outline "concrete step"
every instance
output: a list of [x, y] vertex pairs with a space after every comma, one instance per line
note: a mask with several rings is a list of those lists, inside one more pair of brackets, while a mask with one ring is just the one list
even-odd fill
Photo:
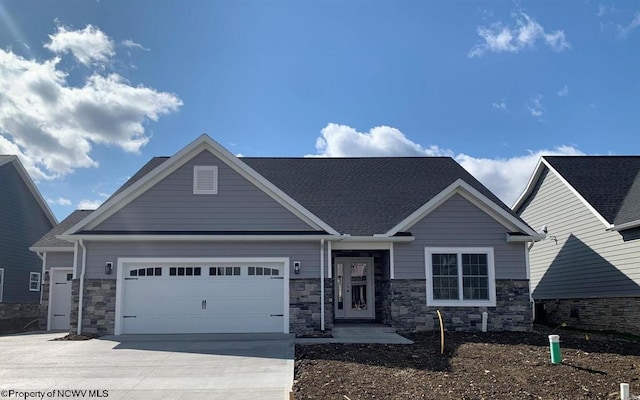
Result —
[[380, 334], [396, 333], [396, 329], [392, 327], [381, 324], [355, 324], [351, 325], [337, 324], [332, 328], [332, 333], [335, 338], [366, 336], [372, 336]]

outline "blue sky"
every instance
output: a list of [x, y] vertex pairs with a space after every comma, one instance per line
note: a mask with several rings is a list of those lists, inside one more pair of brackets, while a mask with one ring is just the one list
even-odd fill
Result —
[[150, 1], [72, 1], [0, 0], [0, 154], [18, 154], [60, 220], [77, 207], [97, 206], [153, 155], [172, 155], [205, 131], [233, 153], [249, 156], [313, 156], [449, 155], [458, 161], [510, 205], [521, 192], [540, 154], [639, 154], [640, 146], [640, 6], [637, 2], [465, 1]]

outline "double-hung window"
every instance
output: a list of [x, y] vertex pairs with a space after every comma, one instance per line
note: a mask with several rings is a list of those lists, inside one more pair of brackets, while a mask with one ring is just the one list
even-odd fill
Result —
[[425, 250], [425, 262], [427, 282], [427, 305], [432, 306], [496, 306], [495, 283], [495, 274], [493, 248], [427, 248]]
[[29, 290], [32, 291], [40, 291], [40, 282], [41, 274], [37, 272], [32, 272], [30, 273], [29, 286]]

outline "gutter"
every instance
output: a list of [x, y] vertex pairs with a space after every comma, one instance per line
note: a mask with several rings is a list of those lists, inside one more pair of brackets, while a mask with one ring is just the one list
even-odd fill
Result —
[[62, 240], [73, 241], [81, 240], [88, 241], [207, 241], [211, 242], [220, 241], [267, 241], [271, 242], [278, 241], [315, 241], [320, 240], [352, 242], [412, 242], [416, 238], [412, 236], [396, 236], [392, 237], [336, 235], [327, 234], [311, 235], [159, 235], [137, 234], [133, 235], [111, 234], [106, 235], [90, 234], [75, 234], [71, 235], [58, 235], [55, 237]]
[[534, 243], [535, 242], [540, 241], [546, 238], [546, 235], [511, 235], [507, 232], [506, 241], [507, 243], [520, 242], [530, 242]]
[[640, 227], [640, 220], [636, 220], [618, 225], [612, 225], [608, 228], [605, 230], [610, 231], [620, 231], [633, 228]]
[[85, 279], [86, 265], [86, 248], [81, 238], [78, 243], [81, 248], [83, 252], [80, 278], [79, 287], [78, 315], [77, 330], [77, 334], [81, 336], [82, 328], [83, 306], [84, 283]]

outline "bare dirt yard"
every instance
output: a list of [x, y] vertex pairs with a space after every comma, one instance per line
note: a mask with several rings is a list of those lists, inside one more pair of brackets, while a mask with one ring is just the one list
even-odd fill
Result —
[[640, 395], [640, 342], [620, 339], [609, 335], [580, 333], [564, 330], [554, 331], [560, 335], [563, 360], [562, 364], [551, 364], [548, 337], [551, 329], [538, 328], [533, 332], [460, 333], [446, 332], [444, 354], [440, 354], [440, 341], [439, 332], [411, 335], [414, 345], [346, 344], [299, 345], [296, 348], [294, 399], [333, 399], [348, 400], [371, 399], [619, 399], [620, 383], [629, 383], [632, 395]]

